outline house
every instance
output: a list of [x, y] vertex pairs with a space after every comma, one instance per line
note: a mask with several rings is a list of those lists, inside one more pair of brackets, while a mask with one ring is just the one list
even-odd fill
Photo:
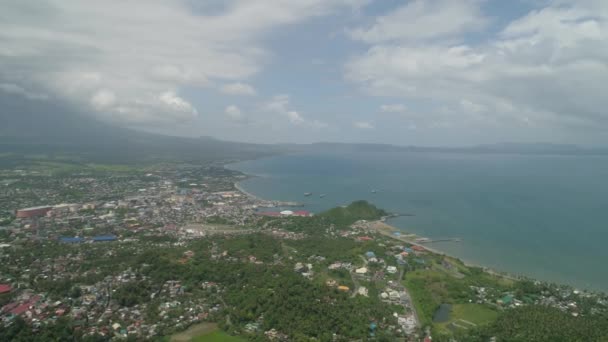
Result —
[[372, 258], [376, 258], [376, 256], [374, 252], [372, 251], [368, 251], [368, 253], [367, 251], [365, 255], [368, 259]]
[[419, 252], [424, 252], [427, 250], [423, 247], [418, 245], [413, 245], [411, 249], [414, 251]]
[[341, 291], [346, 292], [350, 291], [350, 288], [348, 286], [340, 285], [339, 287], [338, 285], [338, 290]]
[[397, 267], [393, 266], [387, 266], [387, 268], [386, 268], [388, 273], [393, 274], [397, 273]]
[[357, 269], [356, 268], [355, 273], [360, 274], [366, 274], [368, 270], [366, 267], [362, 267]]
[[9, 293], [12, 289], [12, 287], [8, 284], [0, 284], [0, 294]]

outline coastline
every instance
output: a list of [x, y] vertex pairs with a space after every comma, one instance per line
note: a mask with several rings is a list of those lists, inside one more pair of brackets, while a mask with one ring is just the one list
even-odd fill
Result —
[[523, 277], [504, 272], [500, 272], [490, 268], [480, 265], [465, 261], [455, 256], [446, 253], [437, 249], [432, 248], [407, 238], [408, 237], [394, 235], [395, 231], [402, 233], [401, 229], [389, 224], [382, 220], [372, 221], [372, 226], [376, 232], [384, 236], [403, 242], [413, 245], [419, 246], [434, 254], [451, 258], [458, 260], [468, 267], [473, 267], [480, 268], [485, 272], [494, 276], [516, 281], [522, 280]]
[[[238, 182], [233, 183], [233, 184], [236, 190], [237, 190], [246, 196], [254, 200], [263, 201], [268, 201], [270, 200], [263, 199], [248, 192], [238, 183], [240, 182]], [[249, 175], [246, 176], [249, 178]]]
[[[371, 222], [375, 231], [387, 237], [413, 245], [422, 247], [431, 253], [451, 258], [458, 260], [468, 267], [474, 267], [481, 268], [483, 271], [495, 276], [513, 280], [520, 280], [523, 278], [504, 272], [500, 272], [482, 265], [477, 264], [466, 261], [440, 250], [424, 245], [406, 237], [407, 236], [417, 236], [414, 234], [408, 234], [405, 236], [402, 235], [398, 236], [394, 235], [395, 232], [403, 233], [401, 229], [392, 225], [387, 223], [384, 219]], [[277, 201], [264, 199], [247, 191], [237, 182], [233, 183], [236, 190], [253, 200], [270, 203], [274, 203]], [[240, 181], [248, 179], [255, 176], [243, 173], [247, 178]]]
[[[440, 250], [415, 241], [415, 239], [421, 237], [414, 234], [407, 234], [401, 229], [386, 222], [386, 216], [380, 220], [371, 222], [375, 231], [387, 237], [403, 242], [425, 248], [429, 252], [438, 255], [443, 256], [457, 260], [467, 267], [472, 267], [479, 268], [490, 275], [514, 281], [520, 281], [525, 279], [538, 280], [538, 279], [523, 275], [519, 275], [503, 271], [499, 271], [495, 269], [478, 263], [465, 260]], [[255, 177], [259, 177], [256, 175], [251, 175], [240, 171], [246, 178], [234, 183], [234, 188], [252, 200], [263, 202], [275, 206], [285, 205], [290, 206], [297, 204], [296, 206], [303, 206], [301, 203], [281, 202], [273, 200], [264, 199], [245, 190], [239, 183], [240, 182]], [[575, 288], [577, 286], [560, 282], [560, 284]], [[396, 232], [402, 233], [398, 236], [393, 234]], [[556, 283], [551, 281], [546, 281], [550, 283]], [[599, 291], [593, 290], [585, 289], [589, 291]]]

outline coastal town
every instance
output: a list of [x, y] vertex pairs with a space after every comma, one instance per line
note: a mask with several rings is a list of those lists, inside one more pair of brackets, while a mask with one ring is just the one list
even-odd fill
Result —
[[[276, 341], [291, 341], [315, 333], [315, 329], [298, 325], [290, 328], [270, 312], [260, 309], [270, 303], [247, 304], [267, 295], [269, 301], [281, 291], [279, 281], [274, 288], [272, 277], [296, 284], [292, 289], [312, 287], [323, 293], [321, 297], [301, 297], [329, 310], [325, 314], [341, 322], [339, 307], [357, 308], [367, 313], [352, 321], [358, 323], [357, 330], [340, 328], [315, 337], [319, 340], [356, 340], [355, 336], [383, 340], [422, 341], [440, 340], [441, 336], [456, 336], [489, 323], [486, 319], [524, 306], [542, 306], [556, 309], [573, 318], [605, 315], [608, 310], [608, 299], [605, 295], [526, 279], [512, 279], [467, 266], [458, 260], [429, 249], [422, 240], [407, 236], [386, 223], [387, 215], [365, 203], [355, 203], [330, 214], [312, 213], [294, 203], [259, 199], [236, 186], [247, 176], [219, 165], [200, 166], [163, 167], [134, 171], [113, 170], [109, 171], [72, 170], [58, 176], [36, 170], [2, 170], [0, 176], [0, 330], [23, 325], [34, 333], [57, 324], [66, 324], [74, 336], [120, 340], [150, 340], [172, 335], [201, 324], [213, 324], [228, 333], [246, 338]], [[251, 274], [251, 279], [231, 278], [241, 274]], [[366, 210], [372, 214], [357, 216]], [[263, 273], [267, 278], [254, 278]]]

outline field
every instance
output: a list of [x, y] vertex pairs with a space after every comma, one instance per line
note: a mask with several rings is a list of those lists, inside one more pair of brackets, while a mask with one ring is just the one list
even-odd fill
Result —
[[439, 330], [452, 329], [466, 329], [477, 326], [491, 323], [498, 318], [499, 313], [486, 305], [474, 304], [454, 304], [452, 308], [449, 321], [444, 323], [439, 323], [435, 325]]
[[202, 335], [197, 336], [191, 339], [192, 342], [241, 342], [246, 340], [239, 337], [229, 335], [221, 331], [215, 331], [210, 333]]
[[[428, 268], [407, 272], [404, 284], [410, 293], [422, 325], [431, 325], [433, 315], [441, 303], [453, 304], [452, 315], [449, 322], [442, 325], [446, 326], [454, 320], [462, 319], [475, 324], [483, 324], [495, 320], [498, 315], [495, 311], [485, 306], [468, 304], [472, 296], [470, 286], [481, 286], [495, 289], [499, 292], [509, 290], [512, 285], [511, 281], [502, 279], [473, 268], [469, 268], [452, 259], [446, 259], [443, 263], [436, 259], [426, 264]], [[434, 324], [440, 328], [441, 324]]]
[[[171, 336], [170, 341], [173, 342], [188, 342], [194, 340], [194, 338], [197, 338], [206, 336], [217, 331], [217, 324], [211, 323], [203, 323], [194, 325], [185, 331]], [[200, 339], [196, 341], [205, 341]]]

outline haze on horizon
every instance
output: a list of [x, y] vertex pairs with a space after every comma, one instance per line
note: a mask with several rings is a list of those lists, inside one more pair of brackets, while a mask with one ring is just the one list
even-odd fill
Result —
[[[37, 107], [64, 108], [125, 127], [172, 135], [211, 136], [227, 140], [263, 143], [302, 143], [324, 141], [456, 146], [505, 142], [548, 142], [588, 145], [608, 145], [608, 95], [608, 2], [603, 0], [414, 0], [410, 1], [332, 0], [167, 0], [86, 2], [74, 0], [3, 0], [0, 21], [0, 108], [13, 108], [13, 102], [32, 101]], [[49, 117], [63, 114], [49, 109]]]

